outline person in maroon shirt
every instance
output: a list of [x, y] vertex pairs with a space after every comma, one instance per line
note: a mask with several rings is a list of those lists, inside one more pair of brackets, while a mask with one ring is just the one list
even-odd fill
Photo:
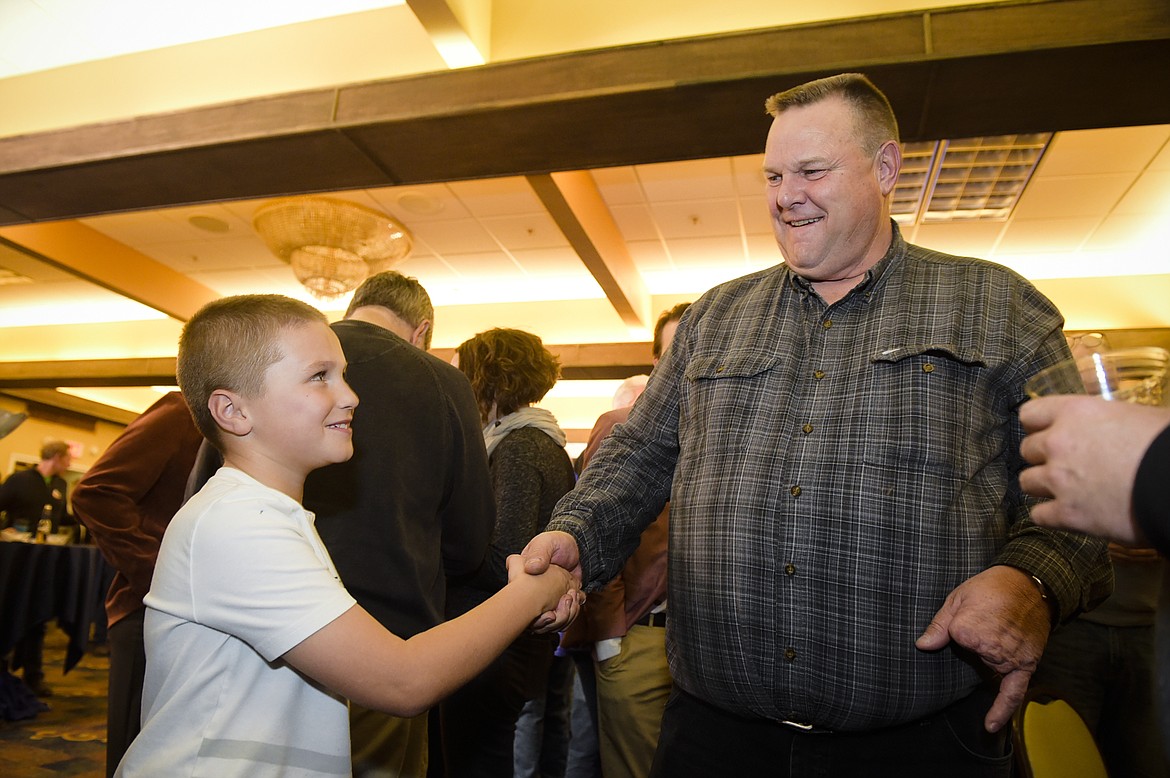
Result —
[[133, 420], [92, 466], [73, 490], [72, 506], [79, 520], [88, 528], [97, 546], [116, 572], [106, 599], [110, 661], [107, 727], [107, 775], [112, 775], [122, 756], [139, 729], [145, 660], [143, 636], [144, 597], [149, 589], [162, 536], [173, 515], [181, 505], [187, 480], [203, 437], [196, 428], [180, 392], [170, 392]]
[[[665, 646], [667, 579], [666, 581], [669, 504], [643, 532], [638, 546], [617, 577], [599, 592], [590, 595], [582, 610], [582, 617], [567, 629], [561, 643], [567, 648], [590, 648], [594, 665], [598, 742], [602, 771], [606, 778], [643, 778], [648, 775], [657, 744], [662, 713], [672, 687]], [[613, 428], [628, 419], [633, 404], [606, 412], [596, 422], [581, 457], [582, 470]], [[652, 358], [656, 365], [672, 339], [679, 321], [690, 303], [681, 303], [662, 313], [656, 323]]]

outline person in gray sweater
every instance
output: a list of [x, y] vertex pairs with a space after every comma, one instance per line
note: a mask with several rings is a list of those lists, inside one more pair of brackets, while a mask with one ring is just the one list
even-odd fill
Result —
[[[564, 446], [567, 438], [549, 411], [532, 407], [551, 389], [559, 376], [559, 362], [536, 335], [515, 329], [494, 329], [478, 334], [457, 347], [456, 364], [470, 380], [479, 408], [495, 498], [496, 522], [488, 558], [475, 578], [451, 587], [448, 598], [448, 614], [451, 618], [476, 606], [506, 583], [505, 558], [519, 552], [547, 523], [557, 500], [572, 488], [576, 477]], [[557, 636], [528, 634], [518, 639], [492, 666], [441, 704], [443, 755], [448, 775], [463, 777], [512, 776], [515, 724], [526, 701], [543, 695], [557, 643]]]

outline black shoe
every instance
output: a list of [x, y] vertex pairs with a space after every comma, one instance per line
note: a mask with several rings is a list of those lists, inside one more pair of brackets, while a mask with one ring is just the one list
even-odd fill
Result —
[[26, 680], [26, 685], [28, 685], [31, 691], [38, 697], [49, 697], [53, 696], [53, 692], [51, 688], [44, 683], [43, 680], [38, 680], [31, 682]]

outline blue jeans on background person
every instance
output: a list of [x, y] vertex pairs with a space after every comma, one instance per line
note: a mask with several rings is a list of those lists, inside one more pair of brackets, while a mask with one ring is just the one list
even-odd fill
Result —
[[597, 723], [598, 717], [595, 683], [595, 668], [591, 650], [570, 650], [569, 654], [575, 665], [571, 714], [571, 734], [565, 774], [565, 778], [602, 778]]
[[548, 683], [544, 695], [528, 701], [524, 707], [517, 722], [514, 746], [514, 778], [564, 778], [571, 734], [570, 721], [575, 670], [572, 659], [558, 654], [553, 658], [548, 675]]
[[809, 733], [769, 720], [741, 716], [719, 709], [685, 692], [676, 683], [666, 707], [651, 778], [708, 778], [712, 776], [768, 776], [772, 778], [918, 778], [1011, 778], [1012, 758], [1007, 727], [993, 735], [985, 732], [982, 722], [995, 696], [993, 690], [981, 689], [938, 713], [920, 720], [867, 733]]

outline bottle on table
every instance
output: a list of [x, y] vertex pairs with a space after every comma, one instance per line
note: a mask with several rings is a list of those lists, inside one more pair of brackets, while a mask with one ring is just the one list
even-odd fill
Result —
[[52, 531], [52, 519], [53, 507], [51, 503], [47, 503], [43, 506], [40, 519], [37, 522], [35, 534], [35, 542], [40, 543], [46, 542], [47, 537]]

